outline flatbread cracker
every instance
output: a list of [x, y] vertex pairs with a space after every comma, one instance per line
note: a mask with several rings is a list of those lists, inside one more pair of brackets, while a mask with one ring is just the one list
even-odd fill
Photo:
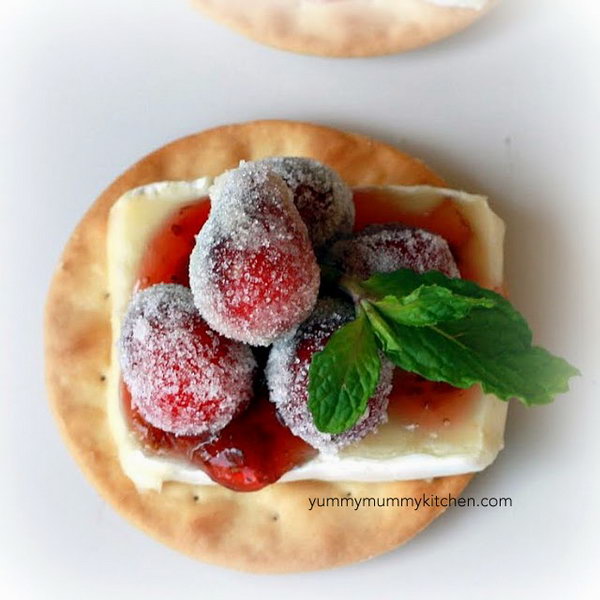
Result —
[[495, 4], [495, 0], [488, 0], [479, 8], [466, 8], [442, 6], [422, 0], [192, 0], [193, 5], [212, 18], [252, 39], [274, 47], [299, 53], [340, 57], [362, 57], [402, 52], [429, 44], [464, 29], [484, 14]]
[[139, 493], [121, 469], [107, 421], [105, 376], [110, 367], [111, 332], [105, 248], [109, 207], [127, 190], [156, 181], [186, 179], [218, 174], [244, 160], [253, 160], [272, 155], [305, 155], [330, 164], [350, 185], [391, 184], [442, 186], [444, 182], [422, 163], [393, 148], [365, 137], [310, 124], [282, 121], [261, 121], [217, 128], [177, 140], [142, 159], [117, 179], [93, 204], [68, 242], [50, 288], [45, 319], [46, 380], [51, 404], [66, 442], [83, 471], [108, 502], [140, 528], [171, 547], [206, 562], [254, 572], [287, 572], [323, 569], [370, 558], [406, 542], [445, 510], [441, 507], [401, 508], [309, 508], [309, 497], [372, 497], [377, 498], [430, 495], [460, 495], [472, 474], [423, 480], [375, 483], [306, 481], [275, 484], [255, 493], [238, 493], [216, 485], [196, 486], [172, 482], [164, 484], [163, 491]]

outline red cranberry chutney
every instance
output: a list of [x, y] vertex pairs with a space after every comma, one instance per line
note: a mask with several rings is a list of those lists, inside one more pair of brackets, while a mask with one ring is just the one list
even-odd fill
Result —
[[[130, 425], [144, 447], [155, 454], [183, 459], [201, 468], [217, 483], [237, 491], [254, 491], [277, 481], [288, 471], [314, 457], [317, 451], [292, 433], [278, 418], [274, 404], [269, 401], [267, 388], [263, 378], [257, 378], [254, 398], [249, 407], [208, 442], [201, 436], [178, 436], [150, 425], [133, 405], [126, 385], [121, 383], [121, 396]], [[189, 286], [188, 267], [196, 236], [208, 218], [211, 202], [205, 196], [175, 211], [150, 241], [141, 262], [135, 292], [159, 283], [174, 283]], [[407, 424], [418, 422], [421, 427], [437, 428], [450, 420], [456, 424], [468, 413], [473, 395], [469, 390], [460, 390], [443, 383], [429, 382], [416, 375], [396, 369], [388, 410], [396, 422]], [[397, 222], [427, 230], [446, 238], [463, 277], [472, 278], [468, 265], [461, 264], [459, 251], [471, 238], [470, 228], [453, 204], [447, 199], [432, 210], [422, 214], [404, 212], [385, 194], [373, 189], [355, 190], [353, 199], [356, 209], [355, 232], [369, 225]], [[259, 350], [258, 362], [262, 368], [266, 359], [265, 350]]]

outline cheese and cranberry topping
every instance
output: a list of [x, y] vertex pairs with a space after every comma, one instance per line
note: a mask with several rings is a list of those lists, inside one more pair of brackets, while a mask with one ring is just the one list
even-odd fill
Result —
[[[335, 331], [352, 318], [353, 306], [344, 300], [322, 299], [316, 305], [315, 256], [307, 239], [332, 241], [347, 234], [353, 216], [356, 236], [330, 245], [329, 253], [338, 267], [361, 277], [405, 267], [420, 271], [435, 269], [455, 278], [460, 273], [490, 287], [501, 287], [503, 225], [480, 196], [429, 187], [386, 187], [357, 189], [351, 194], [325, 167], [317, 177], [303, 158], [296, 173], [292, 159], [269, 159], [276, 169], [268, 169], [269, 160], [222, 175], [208, 199], [209, 177], [189, 182], [162, 182], [127, 192], [112, 208], [109, 225], [108, 250], [114, 340], [120, 339], [121, 367], [115, 350], [108, 400], [110, 422], [123, 468], [139, 489], [158, 489], [168, 480], [199, 484], [216, 482], [236, 490], [258, 489], [277, 480], [317, 479], [374, 481], [433, 477], [481, 470], [493, 461], [501, 447], [507, 404], [475, 387], [461, 390], [399, 370], [383, 359], [377, 389], [361, 419], [345, 433], [327, 434], [316, 429], [307, 406], [308, 365]], [[311, 193], [325, 223], [315, 227], [306, 198]], [[298, 291], [290, 314], [286, 285]], [[252, 349], [244, 343], [274, 344], [271, 351]], [[304, 205], [303, 223], [296, 217]], [[290, 264], [292, 275], [280, 271]], [[302, 171], [311, 173], [303, 184]], [[158, 373], [161, 361], [169, 367]]]

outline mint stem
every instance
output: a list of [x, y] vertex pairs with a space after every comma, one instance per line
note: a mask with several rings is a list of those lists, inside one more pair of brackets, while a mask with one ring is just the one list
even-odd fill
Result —
[[361, 285], [361, 281], [356, 278], [345, 274], [338, 280], [338, 286], [350, 296], [358, 307], [364, 299], [368, 299], [364, 289]]

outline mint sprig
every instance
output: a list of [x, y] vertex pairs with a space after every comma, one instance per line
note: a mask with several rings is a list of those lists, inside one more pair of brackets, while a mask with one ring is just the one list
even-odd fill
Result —
[[380, 370], [379, 351], [404, 370], [416, 373], [431, 381], [445, 382], [461, 389], [480, 383], [484, 392], [494, 394], [503, 401], [515, 397], [527, 405], [544, 404], [552, 401], [553, 397], [568, 390], [568, 380], [580, 372], [564, 360], [533, 344], [531, 332], [525, 320], [504, 297], [469, 281], [449, 278], [436, 271], [420, 274], [404, 269], [387, 274], [377, 274], [362, 283], [343, 276], [338, 284], [353, 297], [357, 306], [357, 319], [338, 330], [330, 339], [323, 351], [314, 355], [309, 372], [309, 406], [318, 430], [331, 433], [340, 433], [352, 427], [365, 412], [368, 400], [375, 391]]

